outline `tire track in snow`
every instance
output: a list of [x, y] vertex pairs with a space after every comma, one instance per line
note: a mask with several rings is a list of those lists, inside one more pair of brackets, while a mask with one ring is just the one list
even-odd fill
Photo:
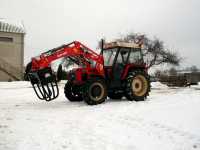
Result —
[[186, 150], [195, 149], [200, 149], [200, 137], [196, 135], [192, 134], [188, 132], [183, 131], [179, 129], [175, 128], [159, 123], [152, 121], [148, 121], [144, 119], [140, 118], [135, 118], [127, 116], [128, 117], [122, 116], [114, 119], [117, 121], [117, 122], [128, 126], [128, 127], [132, 127], [142, 132], [148, 136], [151, 137], [155, 137], [159, 140], [164, 140], [173, 145], [178, 149], [188, 149]]

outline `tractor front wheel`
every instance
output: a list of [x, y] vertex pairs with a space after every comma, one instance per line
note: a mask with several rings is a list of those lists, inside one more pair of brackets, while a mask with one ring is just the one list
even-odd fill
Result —
[[88, 105], [95, 105], [100, 104], [104, 102], [107, 96], [107, 90], [106, 85], [104, 81], [104, 80], [99, 79], [97, 80], [89, 80], [84, 87], [83, 98]]
[[143, 71], [134, 71], [136, 72], [132, 72], [128, 77], [126, 83], [127, 81], [126, 85], [126, 89], [125, 94], [127, 99], [133, 101], [131, 100], [140, 101], [146, 100], [144, 99], [149, 95], [150, 87], [150, 82], [148, 74]]
[[69, 81], [65, 84], [64, 93], [65, 95], [68, 100], [72, 102], [78, 101], [82, 101], [83, 100], [81, 94], [78, 92], [80, 91], [76, 85], [72, 85], [74, 84], [70, 81]]

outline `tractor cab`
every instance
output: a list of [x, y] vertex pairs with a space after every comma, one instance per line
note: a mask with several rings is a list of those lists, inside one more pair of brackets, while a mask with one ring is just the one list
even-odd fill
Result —
[[104, 59], [104, 64], [106, 76], [108, 78], [111, 80], [115, 80], [119, 82], [124, 79], [125, 79], [128, 74], [129, 71], [133, 69], [140, 68], [145, 68], [145, 65], [143, 60], [143, 56], [141, 50], [141, 45], [133, 43], [117, 42], [114, 42], [110, 43], [105, 43], [102, 51]]

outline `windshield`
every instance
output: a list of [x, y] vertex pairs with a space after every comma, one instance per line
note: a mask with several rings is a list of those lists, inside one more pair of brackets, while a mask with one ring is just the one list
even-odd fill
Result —
[[119, 63], [126, 64], [127, 59], [130, 49], [128, 48], [120, 48], [120, 51], [117, 58], [116, 63]]
[[114, 49], [105, 50], [103, 51], [104, 63], [105, 66], [112, 66], [113, 64], [113, 62], [115, 58], [117, 52], [117, 48], [112, 48]]

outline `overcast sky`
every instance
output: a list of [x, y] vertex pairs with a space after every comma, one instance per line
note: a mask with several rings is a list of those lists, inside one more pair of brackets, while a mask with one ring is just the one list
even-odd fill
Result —
[[45, 50], [56, 47], [62, 44], [70, 42], [74, 40], [78, 40], [89, 46], [90, 48], [95, 49], [97, 45], [97, 41], [103, 37], [109, 40], [114, 39], [129, 32], [136, 32], [145, 33], [152, 37], [156, 36], [165, 42], [167, 47], [178, 51], [185, 59], [185, 63], [187, 66], [196, 65], [200, 68], [200, 0], [0, 0], [0, 18], [4, 18], [13, 19], [21, 21], [22, 20], [26, 28], [25, 47], [25, 64], [34, 56]]

